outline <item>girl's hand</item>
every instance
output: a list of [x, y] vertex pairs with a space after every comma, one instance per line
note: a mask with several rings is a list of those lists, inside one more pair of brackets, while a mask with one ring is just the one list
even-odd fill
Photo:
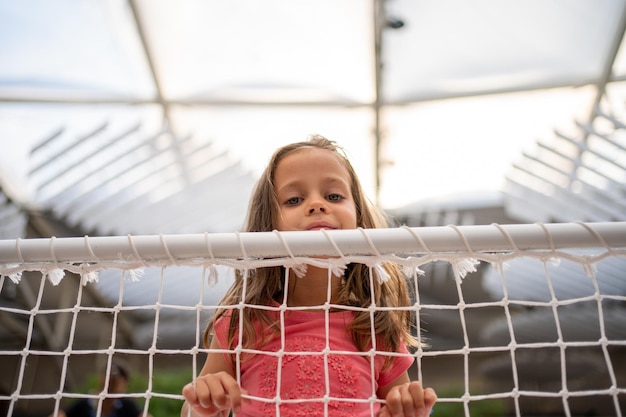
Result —
[[387, 404], [382, 407], [377, 415], [379, 417], [428, 417], [437, 399], [435, 391], [431, 388], [423, 389], [420, 382], [414, 381], [395, 386], [388, 392], [385, 398]]
[[228, 372], [218, 372], [218, 373], [202, 375], [197, 378], [194, 383], [187, 384], [183, 389], [182, 393], [192, 410], [192, 415], [196, 415], [201, 417], [228, 416], [230, 408], [236, 413], [240, 413], [242, 402], [242, 393], [247, 393], [240, 388], [235, 379]]

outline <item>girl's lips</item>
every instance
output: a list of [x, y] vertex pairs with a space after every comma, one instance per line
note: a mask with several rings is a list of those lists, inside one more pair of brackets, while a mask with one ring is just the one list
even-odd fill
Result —
[[335, 229], [337, 228], [328, 223], [324, 222], [316, 222], [309, 224], [306, 228], [306, 230], [312, 230], [331, 229]]

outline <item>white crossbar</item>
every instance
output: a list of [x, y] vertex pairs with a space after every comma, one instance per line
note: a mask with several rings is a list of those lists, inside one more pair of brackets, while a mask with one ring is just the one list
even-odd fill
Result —
[[149, 261], [202, 258], [227, 259], [263, 258], [297, 256], [335, 256], [393, 254], [425, 254], [431, 252], [495, 252], [568, 249], [588, 247], [626, 248], [626, 222], [600, 222], [596, 223], [579, 223], [454, 226], [314, 231], [268, 232], [254, 233], [216, 233], [169, 235], [122, 236], [0, 240], [0, 264], [32, 262], [79, 262], [112, 261], [139, 257]]

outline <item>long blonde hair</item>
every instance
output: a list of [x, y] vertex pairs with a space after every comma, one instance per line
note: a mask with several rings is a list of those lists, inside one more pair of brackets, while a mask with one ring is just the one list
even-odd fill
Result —
[[[380, 211], [366, 198], [354, 169], [340, 145], [319, 135], [313, 135], [306, 141], [289, 144], [276, 150], [256, 186], [249, 205], [245, 232], [268, 232], [276, 228], [279, 207], [274, 185], [274, 174], [279, 163], [292, 152], [304, 148], [317, 148], [331, 151], [340, 157], [349, 175], [352, 195], [356, 208], [358, 227], [367, 228], [387, 227], [387, 221]], [[387, 264], [383, 266], [391, 278], [382, 285], [377, 279], [369, 280], [369, 267], [361, 264], [350, 264], [346, 270], [339, 295], [339, 304], [368, 308], [371, 303], [372, 281], [376, 305], [381, 307], [410, 306], [409, 292], [406, 280], [396, 265]], [[374, 314], [374, 326], [378, 343], [383, 343], [383, 350], [396, 351], [402, 341], [409, 346], [416, 346], [417, 342], [411, 333], [411, 316], [409, 312], [400, 310], [388, 311], [377, 310]], [[284, 267], [257, 268], [247, 280], [244, 304], [267, 305], [283, 298]], [[257, 347], [279, 330], [276, 324], [264, 309], [243, 308], [243, 338], [242, 343], [244, 347]], [[369, 311], [355, 312], [355, 317], [348, 328], [359, 351], [367, 350], [372, 337]], [[222, 348], [233, 349], [236, 345], [239, 323], [239, 310], [224, 308], [215, 313], [204, 334], [204, 344], [208, 346], [215, 321], [230, 312], [228, 339], [231, 346]], [[233, 284], [221, 302], [223, 306], [239, 304], [242, 297], [245, 277], [238, 273]], [[255, 322], [262, 324], [264, 337], [259, 338], [254, 327]]]

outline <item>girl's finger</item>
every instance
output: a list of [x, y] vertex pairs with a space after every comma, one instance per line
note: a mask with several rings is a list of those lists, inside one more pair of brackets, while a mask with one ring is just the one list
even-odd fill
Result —
[[242, 399], [242, 391], [235, 379], [229, 376], [222, 378], [221, 382], [226, 394], [226, 396], [230, 398], [230, 406], [235, 413], [239, 413], [241, 409]]
[[391, 417], [391, 416], [388, 410], [387, 406], [383, 405], [376, 415], [376, 417]]
[[425, 405], [429, 411], [434, 406], [438, 398], [434, 389], [430, 388], [426, 388], [424, 391], [424, 399]]
[[198, 400], [196, 394], [196, 392], [194, 388], [193, 383], [189, 383], [183, 387], [182, 394], [186, 401], [190, 404], [195, 404]]
[[389, 415], [394, 416], [402, 415], [403, 411], [402, 400], [400, 391], [398, 387], [393, 387], [389, 392], [386, 397], [386, 410]]
[[412, 401], [413, 412], [420, 417], [427, 415], [427, 413], [424, 395], [424, 391], [420, 382], [418, 381], [414, 381], [409, 383], [407, 387], [408, 395]]
[[418, 410], [420, 410], [420, 400], [422, 400], [422, 396], [421, 385], [415, 385], [415, 383], [407, 383], [409, 384], [404, 384], [398, 387], [400, 393], [403, 416], [408, 417], [415, 417]]
[[205, 400], [207, 403], [206, 408], [212, 405], [219, 409], [223, 409], [228, 407], [228, 401], [227, 392], [220, 379], [215, 377], [205, 378], [206, 387], [208, 392]]

